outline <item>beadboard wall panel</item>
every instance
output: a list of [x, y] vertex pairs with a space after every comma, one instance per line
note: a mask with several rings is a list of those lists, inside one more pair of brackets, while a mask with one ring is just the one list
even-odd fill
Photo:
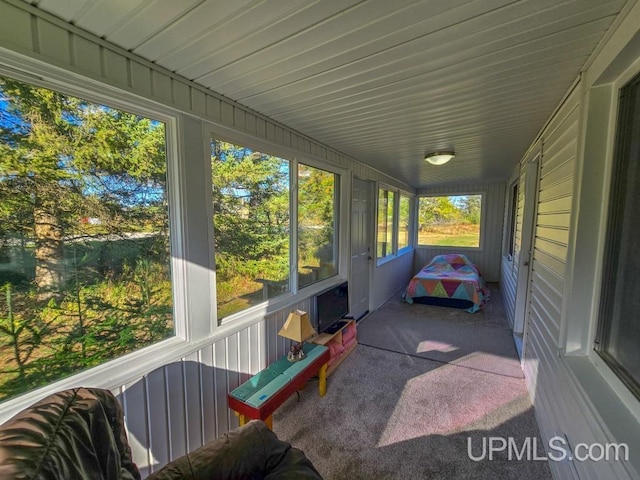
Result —
[[470, 193], [483, 193], [483, 199], [481, 227], [482, 249], [471, 249], [448, 247], [438, 247], [418, 246], [415, 251], [413, 267], [413, 275], [417, 272], [432, 258], [436, 255], [451, 253], [464, 253], [472, 262], [478, 266], [486, 282], [496, 282], [500, 281], [501, 258], [505, 197], [505, 183], [501, 182], [487, 183], [470, 184], [462, 186], [447, 186], [418, 190], [418, 196], [449, 195], [456, 195]]
[[238, 418], [227, 408], [227, 394], [250, 377], [287, 352], [289, 341], [276, 335], [291, 310], [296, 308], [315, 313], [314, 301], [308, 299], [296, 305], [268, 316], [264, 320], [205, 346], [176, 362], [162, 366], [137, 380], [113, 389], [125, 411], [127, 427], [131, 442], [134, 458], [140, 469], [143, 477], [157, 470], [169, 461], [197, 448], [239, 425]]

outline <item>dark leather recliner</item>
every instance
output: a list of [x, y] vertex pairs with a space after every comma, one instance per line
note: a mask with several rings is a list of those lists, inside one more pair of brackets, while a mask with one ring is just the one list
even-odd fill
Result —
[[[19, 413], [0, 427], [0, 477], [4, 480], [16, 479], [105, 480], [140, 480], [140, 474], [133, 460], [125, 432], [122, 408], [110, 391], [92, 388], [77, 388], [53, 394]], [[321, 479], [320, 475], [301, 451], [280, 440], [260, 421], [253, 421], [242, 427], [238, 428], [186, 455], [175, 460], [149, 476], [146, 480], [201, 479]]]

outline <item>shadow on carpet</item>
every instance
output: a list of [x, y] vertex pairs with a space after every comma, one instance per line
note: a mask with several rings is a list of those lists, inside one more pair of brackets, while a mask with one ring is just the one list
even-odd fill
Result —
[[470, 437], [473, 457], [480, 457], [488, 437], [512, 437], [519, 448], [531, 437], [536, 437], [539, 456], [544, 454], [533, 410], [523, 380], [441, 363], [360, 345], [328, 379], [328, 390], [325, 398], [318, 397], [316, 384], [308, 385], [298, 401], [292, 396], [274, 415], [274, 430], [280, 438], [303, 450], [325, 479], [498, 479], [539, 480], [551, 478], [548, 465], [545, 461], [508, 460], [506, 452], [498, 452], [491, 461], [487, 457], [480, 461], [470, 460], [467, 448]]
[[405, 305], [395, 298], [358, 324], [358, 336], [361, 343], [329, 378], [326, 397], [319, 397], [316, 382], [306, 386], [298, 400], [293, 395], [274, 414], [274, 430], [278, 437], [303, 450], [326, 480], [355, 479], [495, 479], [542, 480], [552, 478], [547, 461], [508, 458], [507, 451], [496, 452], [490, 461], [487, 449], [484, 460], [474, 461], [468, 451], [470, 441], [472, 456], [480, 459], [489, 437], [512, 437], [517, 447], [536, 442], [538, 456], [544, 452], [533, 410], [504, 316], [487, 309], [478, 315], [423, 305]]

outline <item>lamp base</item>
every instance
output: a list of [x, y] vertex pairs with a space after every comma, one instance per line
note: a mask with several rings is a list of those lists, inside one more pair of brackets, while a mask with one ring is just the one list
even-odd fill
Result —
[[299, 343], [295, 345], [291, 345], [290, 349], [287, 355], [288, 361], [293, 362], [300, 361], [298, 360], [303, 360], [306, 356], [302, 348], [304, 343]]

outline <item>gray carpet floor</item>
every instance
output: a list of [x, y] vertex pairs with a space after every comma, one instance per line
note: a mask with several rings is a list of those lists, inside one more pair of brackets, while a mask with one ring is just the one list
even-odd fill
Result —
[[475, 314], [449, 308], [403, 303], [398, 296], [358, 323], [358, 347], [329, 378], [327, 396], [319, 398], [315, 384], [309, 384], [301, 393], [299, 400], [293, 395], [274, 415], [274, 430], [278, 437], [303, 450], [325, 479], [497, 479], [540, 480], [552, 478], [545, 461], [509, 460], [506, 452], [497, 452], [492, 460], [473, 461], [468, 455], [469, 441], [474, 457], [482, 456], [483, 443], [490, 437], [512, 437], [519, 449], [528, 438], [536, 438], [539, 456], [544, 454], [536, 422], [497, 289], [493, 287], [491, 300], [487, 309]]

